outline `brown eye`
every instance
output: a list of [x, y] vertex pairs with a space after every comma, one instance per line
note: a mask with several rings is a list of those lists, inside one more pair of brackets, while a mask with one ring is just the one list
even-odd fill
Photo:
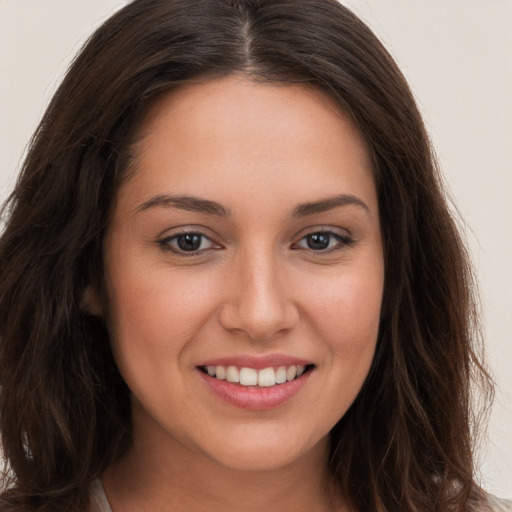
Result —
[[306, 241], [308, 248], [315, 250], [323, 250], [328, 248], [331, 240], [331, 235], [327, 233], [315, 233], [307, 236]]
[[319, 231], [310, 233], [303, 237], [295, 246], [302, 249], [308, 249], [317, 252], [335, 250], [343, 247], [353, 245], [353, 240], [351, 237], [330, 231]]
[[200, 248], [202, 239], [202, 235], [194, 233], [188, 234], [180, 235], [176, 237], [178, 247], [184, 251], [195, 251]]
[[191, 255], [200, 252], [217, 247], [212, 240], [202, 233], [194, 232], [189, 232], [185, 233], [180, 233], [167, 237], [159, 242], [159, 245], [165, 250], [180, 254], [187, 253]]

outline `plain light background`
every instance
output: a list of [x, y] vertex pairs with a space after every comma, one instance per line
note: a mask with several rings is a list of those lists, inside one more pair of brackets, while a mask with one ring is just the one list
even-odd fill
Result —
[[[481, 453], [481, 482], [486, 489], [504, 498], [512, 498], [512, 339], [512, 0], [342, 0], [374, 30], [397, 61], [413, 89], [435, 146], [452, 196], [466, 224], [466, 234], [480, 281], [485, 322], [488, 362], [499, 386], [489, 428], [487, 442]], [[0, 201], [4, 200], [12, 187], [27, 143], [47, 104], [73, 56], [92, 30], [126, 2], [119, 0], [0, 0]]]

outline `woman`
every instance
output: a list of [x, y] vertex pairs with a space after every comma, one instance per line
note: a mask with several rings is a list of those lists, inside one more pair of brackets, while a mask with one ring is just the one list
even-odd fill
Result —
[[230, 510], [500, 510], [473, 481], [472, 430], [479, 415], [471, 403], [471, 385], [479, 385], [484, 397], [492, 394], [489, 379], [478, 356], [478, 325], [467, 256], [445, 202], [428, 139], [410, 91], [393, 61], [366, 26], [335, 1], [136, 0], [114, 15], [92, 37], [74, 63], [55, 96], [35, 136], [17, 186], [4, 212], [8, 218], [0, 246], [1, 431], [4, 453], [12, 471], [9, 488], [2, 495], [2, 510]]

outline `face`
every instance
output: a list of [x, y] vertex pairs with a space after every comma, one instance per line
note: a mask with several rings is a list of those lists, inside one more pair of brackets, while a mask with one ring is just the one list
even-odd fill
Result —
[[325, 449], [327, 434], [354, 401], [368, 373], [375, 350], [380, 314], [384, 275], [376, 189], [369, 155], [361, 136], [347, 116], [322, 92], [301, 86], [256, 84], [238, 76], [184, 87], [168, 94], [152, 108], [139, 132], [133, 173], [120, 187], [105, 244], [108, 304], [103, 306], [109, 325], [115, 359], [132, 395], [135, 445], [142, 438], [162, 452], [169, 450], [236, 468], [268, 469], [280, 467]]

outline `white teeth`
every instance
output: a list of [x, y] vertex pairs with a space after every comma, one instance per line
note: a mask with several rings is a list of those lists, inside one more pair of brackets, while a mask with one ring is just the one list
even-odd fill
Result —
[[238, 369], [234, 366], [229, 366], [226, 371], [226, 381], [236, 383], [240, 381], [240, 377]]
[[222, 380], [226, 379], [226, 371], [224, 367], [219, 365], [217, 366], [216, 367], [216, 378]]
[[278, 385], [279, 384], [286, 382], [287, 378], [286, 379], [287, 372], [286, 367], [282, 366], [277, 369], [277, 370], [275, 374], [275, 381]]
[[291, 381], [292, 380], [296, 377], [297, 371], [297, 367], [295, 366], [292, 366], [288, 367], [286, 375], [287, 381]]
[[271, 367], [269, 368], [261, 369], [258, 373], [258, 385], [262, 387], [270, 387], [276, 385], [275, 370]]
[[240, 369], [240, 384], [244, 386], [253, 386], [258, 384], [258, 372], [254, 369], [244, 367]]
[[277, 384], [282, 384], [293, 380], [301, 376], [305, 370], [305, 366], [293, 365], [288, 367], [282, 366], [276, 368], [270, 367], [258, 370], [252, 368], [244, 367], [239, 369], [234, 365], [226, 367], [219, 365], [216, 366], [210, 365], [203, 368], [209, 376], [214, 377], [220, 380], [226, 380], [232, 383], [239, 383], [244, 386], [250, 386], [271, 387]]

